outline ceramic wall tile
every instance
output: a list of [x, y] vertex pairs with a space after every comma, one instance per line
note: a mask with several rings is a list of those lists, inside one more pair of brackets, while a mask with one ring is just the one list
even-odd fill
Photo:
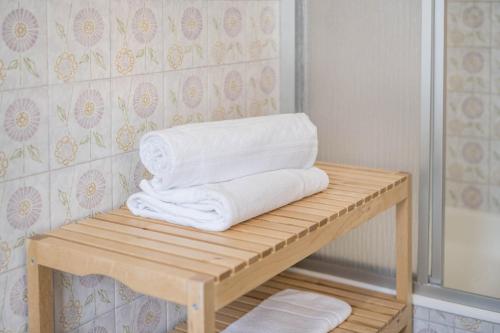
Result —
[[172, 302], [168, 302], [167, 306], [168, 320], [168, 330], [170, 330], [174, 328], [177, 323], [181, 322], [186, 320], [187, 316], [187, 312], [186, 307]]
[[[279, 1], [259, 0], [85, 0], [2, 0], [0, 6], [0, 118], [4, 130], [0, 132], [0, 284], [12, 275], [24, 272], [24, 248], [25, 237], [122, 205], [130, 194], [138, 190], [139, 180], [150, 177], [141, 164], [137, 151], [139, 138], [148, 131], [185, 123], [270, 114], [279, 111]], [[81, 285], [79, 277], [67, 275], [56, 287], [58, 300], [56, 319], [58, 332], [99, 333], [115, 331], [129, 333], [143, 327], [145, 331], [161, 331], [185, 318], [185, 308], [171, 303], [160, 303], [161, 315], [156, 321], [156, 303], [109, 279], [89, 288]], [[25, 318], [14, 316], [7, 305], [0, 309], [0, 331], [25, 332]], [[151, 323], [138, 321], [140, 316], [154, 319]], [[109, 304], [98, 292], [105, 289]], [[126, 320], [118, 316], [125, 313]]]
[[429, 321], [430, 310], [427, 308], [419, 306], [413, 306], [413, 314], [415, 319], [419, 319], [425, 321]]
[[490, 86], [490, 53], [487, 49], [479, 48], [448, 48], [447, 71], [447, 86], [449, 91], [466, 92], [489, 92]]
[[490, 186], [489, 192], [490, 198], [489, 196], [490, 202], [489, 201], [490, 209], [493, 213], [498, 214], [500, 213], [500, 186]]
[[110, 93], [109, 80], [98, 80], [79, 83], [67, 84], [63, 86], [57, 85], [51, 87], [50, 96], [50, 139], [51, 169], [56, 169], [108, 156], [111, 154], [111, 130]]
[[48, 40], [49, 82], [53, 84], [65, 82], [96, 79], [110, 77], [110, 54], [109, 1], [92, 0], [86, 1], [56, 0], [48, 0], [48, 12]]
[[165, 72], [164, 78], [165, 114], [165, 126], [167, 127], [194, 122], [206, 121], [209, 117], [208, 108], [208, 71], [205, 67], [204, 69]]
[[165, 69], [168, 70], [197, 67], [207, 64], [208, 53], [207, 50], [208, 37], [207, 20], [207, 1], [193, 0], [185, 0], [181, 1], [175, 0], [166, 0], [164, 13], [165, 29], [164, 43], [165, 61]]
[[247, 2], [227, 1], [208, 1], [208, 43], [209, 63], [217, 65], [230, 63], [241, 62], [248, 58], [247, 37], [248, 22], [247, 7]]
[[162, 128], [163, 124], [163, 77], [161, 73], [112, 79], [112, 125], [112, 150], [114, 154], [132, 151], [138, 148], [138, 142], [141, 136], [149, 131]]
[[162, 0], [143, 0], [139, 1], [121, 0], [111, 0], [111, 50], [112, 55], [111, 64], [113, 76], [118, 76], [156, 72], [161, 72], [163, 60], [162, 15], [163, 5]]
[[490, 185], [499, 186], [500, 186], [500, 140], [496, 141], [491, 141], [490, 148], [490, 182], [489, 180]]
[[145, 168], [139, 158], [137, 152], [133, 152], [114, 156], [112, 162], [113, 166], [113, 207], [119, 207], [124, 204], [127, 198], [134, 193], [140, 191], [139, 184], [142, 179], [150, 179], [151, 175]]
[[490, 34], [491, 26], [491, 3], [482, 3], [462, 2], [460, 3], [450, 3], [447, 9], [447, 36], [448, 46], [455, 47], [488, 47], [491, 42]]
[[279, 112], [279, 92], [280, 88], [279, 69], [279, 62], [274, 60], [252, 63], [248, 64], [247, 69], [247, 93], [247, 110], [246, 112], [247, 116], [258, 116], [277, 113]]
[[66, 273], [56, 272], [54, 276], [55, 296], [55, 316], [56, 332], [69, 332], [105, 313], [108, 312], [114, 308], [114, 280], [100, 275], [74, 276]]
[[462, 136], [484, 138], [489, 138], [490, 130], [490, 94], [474, 94], [453, 93], [449, 92], [447, 96], [447, 104], [446, 119], [447, 125], [446, 134], [449, 136]]
[[489, 141], [485, 140], [458, 138], [456, 137], [447, 137], [446, 162], [446, 175], [447, 179], [472, 182], [482, 184], [488, 184], [489, 180]]
[[154, 298], [145, 296], [137, 299], [131, 303], [122, 306], [116, 310], [116, 332], [121, 332], [125, 333], [132, 332], [139, 332], [162, 333], [166, 332], [167, 328], [167, 303]]
[[118, 281], [116, 281], [115, 284], [115, 305], [118, 309], [121, 305], [130, 304], [134, 301], [139, 297], [142, 296], [131, 289], [129, 287]]
[[71, 333], [112, 333], [116, 332], [115, 325], [115, 314], [113, 310], [112, 310], [107, 313], [103, 315], [98, 317], [91, 321], [83, 325], [76, 330]]
[[246, 86], [245, 82], [247, 81], [246, 74], [246, 65], [230, 65], [226, 66], [214, 67], [209, 69], [208, 78], [209, 112], [208, 116], [210, 120], [218, 120], [240, 118], [246, 115]]
[[0, 2], [0, 18], [2, 34], [0, 44], [0, 90], [13, 89], [43, 85], [47, 83], [47, 28], [46, 1], [32, 0], [5, 0]]
[[0, 120], [3, 126], [0, 132], [0, 181], [20, 177], [43, 172], [48, 170], [49, 166], [48, 143], [48, 115], [47, 90], [45, 87], [37, 88], [25, 89], [0, 92], [0, 109], [3, 111], [0, 116]]
[[[489, 197], [489, 189], [487, 185], [474, 184], [447, 180], [445, 197], [447, 206], [462, 207], [474, 210], [489, 210], [489, 205], [488, 199]], [[436, 317], [440, 318], [431, 312], [431, 322]]]
[[0, 273], [24, 265], [25, 261], [25, 238], [36, 234], [48, 231], [50, 229], [49, 204], [50, 202], [48, 189], [49, 185], [49, 173], [43, 173], [38, 175], [0, 183]]
[[492, 27], [491, 36], [491, 46], [494, 48], [500, 48], [500, 5], [497, 1], [493, 1], [491, 4], [491, 23]]
[[0, 332], [28, 332], [27, 327], [27, 315], [28, 313], [26, 276], [24, 268], [19, 268], [0, 275], [0, 301]]
[[280, 24], [279, 1], [248, 1], [247, 6], [248, 17], [247, 24], [247, 42], [248, 58], [251, 60], [257, 60], [277, 57], [279, 54], [279, 30]]
[[493, 333], [493, 324], [488, 322], [472, 318], [461, 316], [456, 316], [454, 324], [457, 333], [469, 332], [480, 333]]
[[54, 228], [78, 219], [112, 207], [112, 192], [111, 159], [107, 158], [87, 163], [81, 164], [52, 172], [50, 189], [51, 195], [51, 227]]

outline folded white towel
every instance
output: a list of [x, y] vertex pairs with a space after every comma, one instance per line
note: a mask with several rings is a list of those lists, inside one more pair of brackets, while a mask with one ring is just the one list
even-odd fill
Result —
[[262, 172], [281, 169], [306, 168], [312, 167], [317, 155], [317, 129], [304, 113], [286, 114], [212, 122], [190, 124], [147, 133], [140, 140], [140, 155], [142, 163], [154, 177], [151, 184], [154, 188], [163, 189], [189, 186], [224, 181]]
[[329, 179], [325, 172], [314, 167], [309, 169], [292, 169], [272, 171], [244, 177], [224, 182], [167, 190], [155, 190], [149, 181], [143, 180], [140, 185], [143, 191], [131, 195], [127, 201], [127, 205], [131, 212], [136, 215], [158, 219], [185, 226], [190, 226], [209, 231], [224, 231], [233, 225], [262, 214], [323, 190], [327, 188]]
[[222, 333], [325, 333], [329, 332], [348, 318], [352, 310], [350, 304], [332, 297], [315, 293], [287, 289], [277, 293], [262, 302], [255, 308], [225, 329]]

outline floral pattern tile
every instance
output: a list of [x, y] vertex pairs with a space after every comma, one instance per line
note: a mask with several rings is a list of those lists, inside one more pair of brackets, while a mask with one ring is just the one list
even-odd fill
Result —
[[209, 120], [220, 120], [238, 118], [244, 117], [246, 113], [246, 91], [245, 87], [246, 77], [246, 67], [243, 65], [230, 65], [232, 66], [215, 67], [209, 69], [208, 78], [209, 110]]
[[111, 128], [110, 95], [109, 81], [99, 80], [65, 85], [64, 87], [57, 85], [51, 87], [50, 96], [50, 133], [51, 169], [56, 169], [107, 156], [111, 154], [111, 137], [110, 132]]
[[448, 137], [447, 141], [446, 158], [446, 178], [461, 181], [465, 181], [483, 184], [487, 184], [489, 181], [489, 142], [486, 140], [466, 139], [455, 137]]
[[0, 57], [0, 90], [39, 86], [47, 83], [47, 29], [46, 2], [37, 0], [5, 0], [0, 2], [0, 22], [1, 26]]
[[192, 0], [185, 0], [181, 1], [173, 0], [166, 0], [164, 13], [165, 29], [165, 43], [164, 47], [165, 59], [165, 70], [183, 69], [201, 66], [207, 64], [208, 53], [207, 52], [207, 5], [208, 1]]
[[115, 325], [115, 315], [114, 311], [110, 311], [110, 312], [98, 317], [75, 330], [71, 333], [112, 333], [116, 332]]
[[[489, 204], [488, 200], [489, 190], [487, 185], [470, 184], [448, 180], [446, 188], [446, 194], [445, 194], [447, 205], [457, 207], [463, 207], [474, 210], [489, 210]], [[431, 312], [431, 319], [433, 314]]]
[[131, 303], [122, 306], [116, 310], [116, 332], [128, 333], [131, 332], [139, 332], [162, 333], [167, 330], [167, 303], [155, 298], [145, 296], [137, 299]]
[[52, 180], [50, 188], [51, 196], [51, 227], [54, 228], [86, 216], [92, 215], [98, 212], [103, 211], [112, 207], [111, 159], [108, 158], [62, 169], [53, 172]]
[[446, 160], [447, 198], [453, 200], [451, 204], [476, 209], [496, 211], [496, 187], [500, 182], [499, 149], [495, 142], [500, 141], [500, 4], [495, 1], [450, 1], [447, 10], [447, 51], [448, 55], [447, 63], [446, 147], [447, 161]]
[[279, 112], [279, 92], [280, 88], [279, 69], [279, 62], [275, 60], [248, 64], [247, 69], [247, 116], [259, 116], [269, 114], [274, 114]]
[[496, 95], [492, 95], [491, 100], [492, 100], [491, 115], [491, 138], [494, 140], [500, 140], [500, 96]]
[[216, 65], [239, 62], [244, 61], [248, 56], [248, 51], [246, 46], [248, 25], [247, 18], [247, 3], [234, 1], [210, 1], [208, 4], [208, 41], [209, 63]]
[[170, 330], [174, 329], [177, 324], [178, 323], [186, 320], [187, 316], [187, 312], [186, 307], [172, 302], [168, 302], [167, 306], [168, 322], [168, 330]]
[[164, 77], [165, 114], [165, 127], [167, 127], [194, 122], [206, 121], [209, 115], [207, 111], [208, 99], [208, 69], [198, 69], [194, 70], [165, 72]]
[[448, 48], [447, 71], [447, 86], [449, 91], [466, 92], [489, 92], [491, 71], [490, 66], [490, 54], [487, 49], [479, 48]]
[[112, 161], [113, 165], [113, 207], [118, 207], [122, 206], [130, 195], [139, 191], [139, 184], [142, 179], [150, 179], [152, 176], [145, 168], [140, 160], [138, 154], [135, 152], [115, 156]]
[[448, 31], [447, 34], [448, 46], [459, 47], [469, 47], [473, 46], [478, 47], [488, 47], [490, 44], [491, 14], [491, 4], [487, 3], [480, 3], [464, 2], [462, 3], [451, 3], [447, 8], [447, 27]]
[[68, 82], [104, 78], [109, 77], [110, 69], [110, 33], [108, 16], [109, 12], [109, 1], [90, 0], [86, 1], [56, 0], [48, 0], [47, 12], [48, 16], [48, 36], [49, 82], [53, 84]]
[[486, 94], [473, 94], [453, 93], [449, 92], [447, 96], [447, 111], [446, 115], [447, 129], [447, 135], [452, 136], [462, 136], [482, 138], [488, 138], [490, 131], [490, 95]]
[[121, 305], [130, 304], [138, 298], [142, 296], [124, 284], [116, 280], [115, 285], [115, 305], [116, 307], [120, 307]]
[[279, 31], [280, 23], [279, 19], [280, 15], [279, 10], [279, 1], [253, 1], [248, 3], [248, 23], [247, 42], [248, 56], [250, 60], [257, 60], [277, 57], [279, 54]]
[[492, 12], [491, 19], [492, 30], [491, 33], [491, 46], [495, 48], [499, 48], [500, 46], [500, 4], [496, 1], [495, 1], [491, 3], [491, 14]]
[[0, 295], [3, 295], [0, 299], [0, 332], [28, 332], [27, 327], [27, 315], [28, 313], [26, 276], [24, 268], [19, 268], [0, 275]]
[[111, 10], [112, 16], [110, 20], [111, 24], [112, 72], [112, 76], [118, 76], [147, 73], [156, 72], [161, 71], [163, 59], [162, 23], [162, 0], [144, 0], [140, 1], [118, 0], [111, 0]]
[[75, 329], [114, 308], [114, 280], [106, 277], [97, 275], [77, 276], [59, 272], [54, 273], [55, 296], [55, 323], [57, 332], [69, 332]]
[[49, 205], [49, 174], [45, 173], [39, 175], [23, 178], [16, 180], [0, 183], [0, 273], [24, 265], [25, 261], [25, 238], [50, 230]]
[[112, 149], [114, 154], [132, 151], [138, 148], [138, 142], [141, 136], [147, 132], [162, 128], [163, 124], [163, 78], [162, 74], [152, 74], [149, 75], [119, 78], [112, 80], [112, 126]]
[[[25, 296], [22, 286], [15, 283], [25, 273], [24, 238], [123, 204], [129, 195], [138, 190], [139, 180], [150, 177], [140, 162], [137, 150], [140, 137], [148, 131], [186, 123], [271, 114], [279, 111], [279, 58], [280, 0], [85, 0], [2, 0], [0, 4], [0, 156], [0, 300], [0, 332], [26, 332], [26, 317], [20, 309]], [[89, 277], [90, 288], [82, 284], [79, 276], [61, 275], [56, 282], [57, 302], [56, 320], [57, 332], [99, 333], [112, 332], [162, 332], [186, 317], [185, 308], [176, 304], [159, 302], [136, 293], [120, 283], [98, 277]], [[490, 133], [496, 133], [494, 105], [500, 105], [496, 100], [489, 103], [483, 105], [490, 110]], [[15, 290], [17, 308], [20, 316], [12, 312], [10, 290]], [[479, 138], [479, 132], [466, 129], [461, 134]], [[468, 122], [483, 124], [484, 115]], [[493, 35], [497, 24], [493, 16], [491, 22]], [[490, 205], [495, 191], [490, 187]], [[456, 116], [464, 124], [467, 119]]]
[[15, 90], [0, 92], [0, 109], [4, 110], [0, 116], [0, 120], [2, 124], [2, 129], [0, 132], [0, 180], [11, 179], [47, 171], [49, 169], [48, 142], [47, 89], [43, 87], [27, 89]]

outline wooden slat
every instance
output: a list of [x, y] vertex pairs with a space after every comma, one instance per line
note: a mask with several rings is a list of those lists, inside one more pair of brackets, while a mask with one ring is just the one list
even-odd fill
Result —
[[[224, 232], [207, 232], [158, 220], [134, 216], [128, 209], [123, 208], [100, 214], [72, 225], [65, 226], [50, 233], [48, 237], [35, 241], [33, 247], [40, 265], [77, 274], [102, 274], [118, 279], [139, 292], [191, 306], [190, 332], [202, 333], [220, 331], [256, 306], [264, 299], [285, 288], [309, 290], [334, 296], [349, 302], [353, 309], [352, 315], [332, 332], [339, 333], [395, 333], [410, 322], [408, 304], [411, 291], [410, 235], [409, 205], [410, 177], [403, 173], [322, 163], [317, 165], [330, 176], [330, 184], [324, 191], [282, 207], [235, 226]], [[288, 272], [272, 277], [315, 251], [328, 242], [342, 235], [396, 204], [398, 221], [398, 248], [403, 249], [398, 256], [398, 298], [391, 296]], [[187, 326], [179, 325], [175, 332], [186, 332]], [[227, 305], [214, 317], [212, 311]], [[34, 320], [34, 326], [40, 326], [38, 321]]]
[[186, 238], [187, 239], [193, 239], [238, 249], [243, 250], [256, 252], [263, 257], [268, 255], [272, 252], [272, 248], [262, 244], [249, 241], [245, 241], [222, 236], [220, 233], [211, 233], [194, 230], [185, 229], [171, 224], [166, 223], [160, 224], [147, 221], [137, 217], [131, 218], [109, 214], [99, 214], [94, 217], [107, 222], [115, 223], [127, 226], [133, 226], [140, 229], [154, 231]]
[[267, 213], [256, 217], [256, 219], [263, 220], [271, 222], [275, 222], [292, 225], [306, 228], [310, 231], [312, 231], [318, 228], [319, 226], [319, 222], [312, 222], [304, 220], [297, 219], [289, 217], [276, 215]]
[[286, 224], [277, 222], [273, 222], [257, 219], [252, 219], [252, 220], [244, 222], [243, 225], [248, 225], [257, 226], [266, 229], [276, 230], [280, 231], [287, 232], [297, 235], [299, 238], [307, 234], [308, 230], [307, 228], [294, 226], [295, 225]]
[[[111, 212], [108, 214], [120, 216], [128, 220], [128, 219], [143, 221], [160, 225], [161, 226], [170, 226], [176, 229], [184, 230], [190, 234], [194, 232], [198, 234], [215, 235], [236, 240], [240, 240], [272, 247], [277, 250], [282, 248], [286, 244], [286, 240], [271, 237], [267, 237], [256, 234], [252, 234], [248, 235], [233, 229], [232, 228], [222, 232], [206, 232], [193, 228], [170, 224], [164, 221], [154, 219], [135, 216], [128, 210], [124, 209], [118, 209]], [[110, 215], [104, 214], [108, 217]]]
[[117, 225], [117, 224], [99, 220], [91, 219], [87, 219], [78, 222], [78, 224], [90, 226], [94, 228], [99, 228], [129, 235], [133, 235], [147, 239], [159, 241], [171, 244], [194, 249], [203, 250], [219, 254], [224, 256], [242, 259], [251, 264], [252, 263], [257, 261], [259, 257], [259, 253], [236, 249], [230, 247], [215, 245], [217, 244], [207, 243], [201, 240], [195, 240], [156, 232], [125, 225]]
[[136, 235], [132, 235], [110, 231], [105, 229], [97, 228], [79, 223], [69, 224], [62, 227], [63, 229], [91, 236], [137, 246], [169, 254], [211, 263], [218, 265], [224, 266], [233, 270], [238, 271], [246, 266], [246, 262], [240, 259], [226, 257], [206, 251], [203, 251], [148, 239], [141, 238]]
[[230, 276], [232, 269], [219, 265], [191, 259], [158, 251], [105, 239], [95, 237], [76, 232], [71, 231], [72, 228], [64, 227], [48, 233], [51, 236], [75, 243], [87, 245], [93, 247], [118, 253], [141, 259], [147, 260], [172, 266], [191, 271], [211, 275], [219, 281]]
[[[333, 333], [363, 333], [390, 332], [393, 322], [398, 321], [397, 326], [401, 328], [404, 323], [399, 323], [400, 318], [406, 318], [401, 316], [405, 309], [405, 305], [396, 301], [393, 296], [366, 290], [316, 278], [297, 273], [286, 272], [282, 275], [287, 275], [290, 280], [295, 280], [304, 287], [299, 289], [331, 295], [340, 290], [345, 291], [350, 297], [344, 298], [340, 297], [338, 298], [348, 302], [352, 307], [352, 314], [342, 323], [331, 332]], [[222, 330], [254, 308], [261, 302], [275, 293], [291, 286], [272, 287], [280, 283], [277, 276], [267, 283], [257, 288], [221, 309], [216, 313], [216, 331], [218, 332]], [[187, 327], [183, 322], [171, 332], [187, 332]], [[380, 313], [360, 308], [359, 305], [365, 305], [379, 309]], [[393, 304], [398, 304], [398, 311], [390, 306]], [[382, 313], [388, 311], [392, 314], [390, 315]], [[316, 285], [320, 288], [309, 288]]]

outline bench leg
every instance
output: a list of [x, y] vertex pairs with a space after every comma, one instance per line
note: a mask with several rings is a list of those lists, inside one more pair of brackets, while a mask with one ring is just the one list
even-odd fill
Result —
[[[412, 237], [412, 207], [411, 202], [412, 198], [411, 193], [411, 177], [408, 176], [407, 184], [408, 192], [407, 198], [397, 204], [396, 209], [396, 249], [397, 253], [396, 264], [396, 295], [398, 300], [406, 303], [411, 312], [412, 310], [412, 255], [411, 251]], [[403, 331], [406, 333], [412, 333], [412, 315], [410, 315], [407, 327]]]
[[53, 287], [53, 274], [52, 269], [37, 264], [36, 258], [28, 240], [27, 261], [27, 282], [29, 319], [29, 333], [47, 333], [54, 332]]
[[214, 296], [214, 285], [213, 280], [202, 277], [191, 280], [189, 283], [188, 290], [188, 302], [187, 306], [188, 318], [188, 333], [215, 333], [215, 319]]

